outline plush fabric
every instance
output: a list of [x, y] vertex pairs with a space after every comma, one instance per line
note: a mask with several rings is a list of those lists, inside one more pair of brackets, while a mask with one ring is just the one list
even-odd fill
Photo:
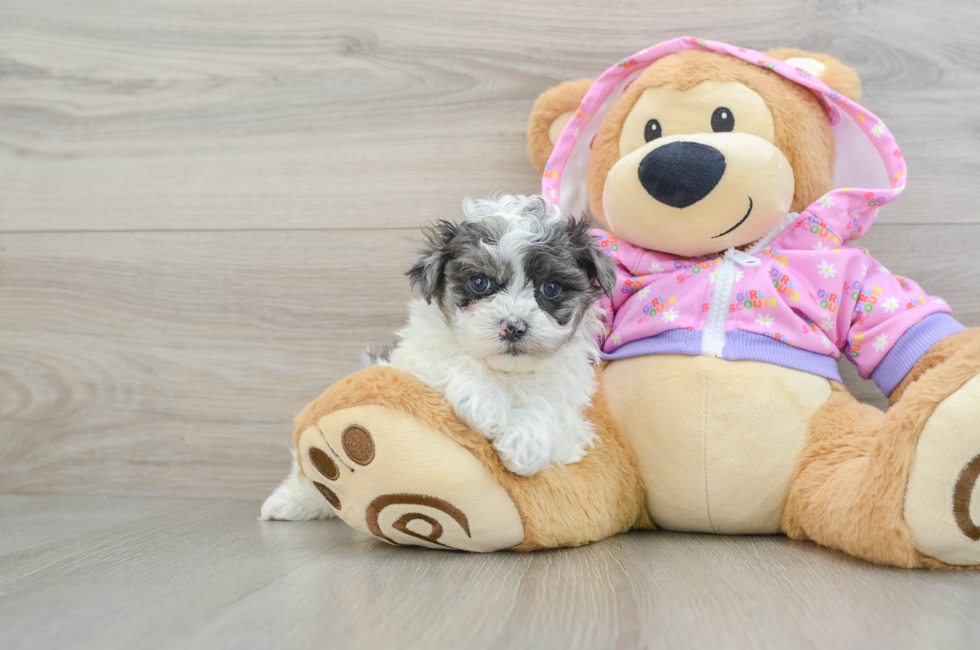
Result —
[[[809, 416], [830, 397], [830, 382], [818, 376], [769, 364], [676, 355], [647, 355], [611, 363], [603, 376], [603, 387], [625, 433], [630, 436], [646, 489], [649, 512], [660, 528], [686, 530], [731, 534], [779, 532], [788, 489], [807, 436]], [[635, 399], [635, 387], [643, 386], [645, 399]], [[727, 489], [730, 484], [738, 484], [739, 490]]]
[[[523, 539], [513, 545], [513, 549], [526, 551], [545, 547], [581, 545], [635, 527], [652, 527], [645, 506], [645, 492], [639, 476], [632, 447], [622, 437], [602, 394], [596, 394], [589, 415], [602, 439], [585, 459], [571, 466], [549, 468], [529, 477], [514, 475], [504, 467], [488, 440], [472, 432], [438, 394], [413, 377], [387, 367], [372, 367], [345, 378], [324, 392], [297, 416], [294, 438], [302, 470], [312, 465], [301, 437], [332, 412], [349, 416], [332, 424], [334, 430], [358, 423], [355, 408], [371, 405], [389, 412], [389, 419], [401, 413], [409, 416], [427, 431], [438, 432], [468, 454], [476, 458], [492, 479], [507, 491], [523, 522]], [[355, 468], [360, 475], [382, 471], [382, 481], [350, 489], [374, 490], [363, 494], [358, 491], [356, 497], [361, 506], [356, 512], [342, 513], [342, 519], [364, 531], [364, 505], [385, 493], [422, 492], [446, 499], [446, 468], [434, 464], [429, 471], [428, 487], [423, 491], [416, 485], [404, 487], [404, 477], [391, 475], [383, 465]], [[380, 423], [371, 427], [371, 434], [377, 442], [388, 436], [398, 436], [403, 428]], [[482, 481], [482, 472], [473, 472], [474, 481]]]
[[[866, 252], [847, 253], [847, 270], [827, 271], [824, 258], [868, 230], [882, 206], [898, 197], [905, 185], [905, 164], [889, 131], [870, 111], [856, 104], [861, 88], [856, 73], [830, 56], [796, 50], [775, 50], [769, 54], [687, 37], [659, 43], [613, 65], [597, 79], [566, 83], [541, 95], [529, 120], [529, 155], [543, 171], [542, 192], [567, 212], [612, 218], [602, 244], [622, 266], [608, 340], [648, 319], [666, 326], [630, 341], [612, 341], [590, 414], [601, 440], [582, 461], [522, 478], [505, 470], [488, 441], [470, 431], [441, 397], [410, 376], [385, 368], [370, 368], [338, 382], [302, 412], [295, 423], [298, 463], [349, 525], [391, 542], [475, 550], [544, 548], [584, 544], [632, 528], [662, 527], [716, 533], [785, 533], [885, 565], [909, 568], [977, 567], [980, 558], [980, 330], [957, 331], [946, 307], [919, 293], [911, 282], [877, 266]], [[727, 153], [724, 173], [712, 156], [695, 157], [713, 166], [704, 178], [640, 178], [642, 161], [628, 158], [674, 142], [722, 143], [726, 104], [759, 109], [740, 125], [761, 151], [776, 151], [792, 168], [793, 194], [789, 208], [802, 211], [796, 240], [757, 239], [749, 229], [719, 244], [711, 263], [656, 248], [657, 243], [711, 247], [704, 231], [670, 223], [669, 215], [711, 220], [714, 191], [726, 191], [727, 167], [746, 166], [759, 175], [775, 174], [771, 157]], [[891, 396], [889, 413], [859, 403], [833, 378], [834, 349], [819, 354], [801, 336], [827, 342], [859, 363], [863, 376], [885, 367], [876, 379]], [[790, 245], [849, 295], [849, 302], [799, 278], [782, 251]], [[773, 332], [762, 318], [754, 330], [743, 319], [746, 301], [768, 308], [773, 299], [798, 306]], [[616, 233], [617, 218], [627, 215], [642, 246]], [[892, 331], [868, 314], [908, 316]], [[821, 303], [831, 317], [825, 326], [802, 306]], [[349, 467], [325, 461], [317, 449], [327, 444]], [[672, 203], [643, 229], [644, 215], [660, 210], [658, 194]], [[676, 294], [649, 278], [665, 273], [676, 282]], [[662, 109], [671, 117], [658, 126], [645, 111]], [[753, 184], [761, 192], [783, 192], [785, 183]], [[762, 258], [775, 261], [746, 285]], [[634, 296], [645, 309], [634, 313], [623, 308]], [[735, 185], [755, 183], [744, 173]], [[633, 322], [618, 331], [617, 317]]]
[[541, 95], [537, 100], [529, 118], [528, 135], [528, 154], [534, 164], [543, 171], [555, 143], [554, 137], [578, 108], [581, 101], [591, 86], [592, 80], [580, 79], [562, 84]]

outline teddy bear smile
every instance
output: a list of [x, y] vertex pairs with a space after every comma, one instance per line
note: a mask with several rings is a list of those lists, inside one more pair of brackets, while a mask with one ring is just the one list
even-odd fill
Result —
[[728, 234], [732, 232], [743, 224], [748, 218], [752, 211], [753, 207], [753, 202], [751, 196], [749, 196], [749, 205], [748, 210], [741, 220], [737, 222], [734, 226], [727, 230], [717, 235], [712, 237], [712, 239], [718, 238]]

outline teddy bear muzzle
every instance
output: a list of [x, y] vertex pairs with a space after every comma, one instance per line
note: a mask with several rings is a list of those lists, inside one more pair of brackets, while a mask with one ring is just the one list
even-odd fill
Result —
[[788, 212], [794, 195], [794, 179], [791, 165], [780, 150], [764, 138], [744, 133], [701, 133], [661, 137], [621, 157], [608, 172], [603, 189], [602, 204], [606, 225], [627, 241], [650, 249], [683, 256], [695, 256], [711, 254], [758, 240], [776, 226]]

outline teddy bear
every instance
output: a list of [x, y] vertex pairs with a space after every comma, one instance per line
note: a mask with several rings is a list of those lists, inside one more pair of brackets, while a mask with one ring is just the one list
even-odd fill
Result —
[[[521, 477], [506, 470], [487, 440], [469, 430], [442, 398], [413, 377], [385, 367], [367, 368], [330, 387], [297, 417], [294, 438], [300, 470], [348, 525], [390, 543], [478, 551], [576, 546], [639, 527], [722, 534], [781, 533], [896, 568], [980, 566], [980, 333], [954, 321], [948, 304], [879, 264], [868, 250], [853, 244], [906, 185], [906, 165], [888, 128], [861, 105], [857, 73], [831, 56], [788, 49], [760, 52], [687, 36], [663, 42], [620, 61], [596, 79], [567, 82], [543, 93], [530, 112], [528, 154], [543, 173], [542, 194], [566, 213], [588, 215], [598, 223], [597, 244], [616, 262], [619, 282], [606, 308], [603, 364], [596, 369], [599, 387], [588, 413], [600, 438], [582, 461]], [[843, 355], [890, 397], [888, 413], [856, 401], [841, 383], [837, 362]]]

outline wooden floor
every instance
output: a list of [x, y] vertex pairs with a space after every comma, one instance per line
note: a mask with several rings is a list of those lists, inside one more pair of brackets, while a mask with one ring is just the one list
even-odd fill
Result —
[[[945, 296], [962, 323], [980, 326], [977, 256], [980, 245], [980, 128], [980, 2], [798, 0], [617, 2], [611, 0], [522, 2], [283, 0], [0, 0], [0, 496], [0, 648], [441, 647], [862, 647], [971, 647], [977, 646], [980, 575], [890, 571], [781, 538], [728, 538], [657, 533], [626, 535], [578, 550], [487, 557], [389, 548], [330, 522], [290, 525], [255, 522], [259, 502], [287, 470], [290, 417], [327, 385], [358, 367], [358, 352], [368, 343], [386, 343], [403, 319], [409, 288], [403, 276], [421, 223], [456, 215], [463, 194], [536, 191], [540, 177], [523, 154], [526, 117], [536, 94], [563, 80], [596, 75], [621, 57], [668, 37], [691, 34], [760, 49], [790, 45], [833, 53], [856, 67], [864, 80], [864, 103], [890, 124], [910, 167], [909, 187], [863, 241], [886, 266]], [[885, 401], [845, 363], [846, 383], [858, 396], [882, 407]]]
[[324, 648], [594, 649], [625, 648], [976, 648], [980, 591], [976, 574], [958, 572], [928, 573], [876, 567], [812, 545], [774, 536], [740, 538], [660, 532], [629, 533], [581, 549], [484, 555], [394, 547], [352, 530], [338, 520], [298, 523], [256, 522], [254, 502], [229, 500], [0, 496], [4, 572], [0, 577], [0, 647], [109, 649]]

